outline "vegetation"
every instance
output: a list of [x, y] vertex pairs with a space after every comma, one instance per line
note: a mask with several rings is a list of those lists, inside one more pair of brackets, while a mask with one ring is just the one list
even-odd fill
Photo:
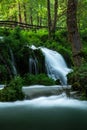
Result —
[[49, 86], [51, 85], [55, 85], [55, 81], [47, 76], [48, 75], [42, 74], [34, 75], [26, 74], [23, 79], [24, 79], [24, 85], [27, 85], [25, 86], [30, 85], [37, 85], [35, 84], [39, 85], [37, 84]]
[[[22, 62], [21, 61], [22, 58], [26, 60], [24, 61], [28, 61], [26, 59], [31, 53], [31, 51], [26, 47], [27, 45], [29, 46], [33, 44], [38, 47], [40, 46], [44, 46], [57, 51], [61, 53], [64, 57], [69, 67], [71, 67], [73, 66], [73, 62], [71, 50], [71, 47], [67, 41], [67, 37], [66, 32], [62, 31], [60, 31], [56, 32], [55, 40], [47, 40], [45, 39], [47, 36], [48, 35], [45, 30], [38, 30], [37, 33], [33, 31], [22, 30], [21, 31], [19, 27], [18, 27], [13, 30], [7, 29], [1, 29], [1, 35], [4, 36], [4, 40], [0, 40], [0, 47], [2, 51], [1, 50], [0, 56], [5, 57], [5, 63], [2, 61], [0, 61], [1, 62], [0, 67], [0, 82], [5, 84], [8, 86], [9, 86], [10, 83], [9, 82], [13, 83], [14, 80], [13, 79], [14, 75], [10, 64], [11, 64], [11, 57], [9, 53], [9, 45], [12, 50], [16, 61], [16, 67], [18, 68], [17, 64], [18, 65], [19, 65], [18, 73], [21, 74], [22, 77], [18, 79], [22, 80], [21, 79], [23, 80], [22, 85], [32, 85], [39, 84], [46, 85], [50, 85], [57, 84], [52, 80], [50, 79], [46, 76], [42, 74], [34, 75], [30, 75], [27, 70], [24, 70], [28, 67], [23, 67], [27, 65], [25, 64], [27, 63], [23, 61], [23, 66], [22, 65], [21, 67]], [[82, 84], [84, 80], [86, 82], [85, 78], [83, 81], [83, 78], [81, 79], [82, 83], [81, 82], [77, 82], [81, 77], [81, 75], [82, 73], [84, 78], [87, 75], [83, 72], [87, 72], [82, 70], [85, 68], [86, 68], [87, 64], [84, 65], [84, 62], [83, 65], [82, 64], [81, 69], [80, 68], [73, 71], [73, 75], [69, 77], [69, 84], [72, 84], [73, 90], [79, 90], [86, 98], [86, 86], [85, 88], [86, 83], [84, 84]], [[7, 87], [5, 89], [0, 91], [0, 96], [1, 96], [0, 100], [3, 101], [14, 101], [18, 99], [19, 100], [18, 96], [15, 96], [16, 92], [19, 93], [10, 87]], [[84, 47], [82, 51], [83, 61], [86, 62], [87, 62], [87, 56], [86, 58], [87, 53], [86, 48], [86, 39], [84, 39], [85, 35], [82, 30], [81, 34], [82, 36], [82, 40], [84, 44]], [[39, 56], [40, 59], [43, 59], [44, 57], [42, 56], [41, 52], [37, 51], [36, 50], [34, 55], [35, 55]], [[43, 72], [43, 70], [41, 66], [40, 72]], [[7, 66], [11, 67], [7, 70]], [[11, 76], [12, 77], [9, 77], [9, 73]], [[78, 79], [76, 78], [77, 76], [78, 78]], [[8, 31], [8, 36], [7, 34]], [[38, 37], [38, 40], [36, 40], [37, 39]], [[7, 51], [6, 49], [7, 46]], [[41, 57], [43, 57], [43, 58], [40, 58]], [[10, 70], [10, 72], [8, 71], [9, 70]], [[35, 43], [35, 39], [36, 41]], [[7, 65], [6, 67], [6, 63]], [[79, 71], [81, 70], [81, 72]], [[13, 84], [12, 86], [14, 86]], [[61, 38], [62, 37], [64, 38]], [[9, 58], [6, 58], [7, 57]], [[20, 66], [19, 64], [20, 63]], [[8, 65], [9, 63], [9, 66]], [[24, 68], [21, 68], [22, 67]], [[14, 96], [11, 96], [12, 95]]]
[[[22, 85], [30, 85], [37, 84], [50, 85], [55, 84], [55, 82], [47, 77], [46, 72], [44, 65], [45, 64], [44, 60], [45, 60], [43, 55], [40, 50], [40, 49], [32, 51], [29, 47], [34, 44], [36, 47], [43, 46], [57, 51], [62, 54], [66, 61], [68, 66], [73, 68], [73, 73], [69, 74], [68, 79], [68, 83], [72, 85], [72, 89], [75, 90], [79, 91], [83, 96], [83, 97], [87, 97], [87, 84], [86, 80], [87, 76], [87, 40], [87, 22], [85, 22], [87, 19], [86, 15], [87, 13], [87, 0], [82, 1], [82, 0], [46, 0], [24, 0], [26, 1], [20, 0], [1, 0], [0, 3], [0, 83], [5, 84], [7, 84], [6, 85], [5, 89], [1, 90], [0, 93], [0, 100], [3, 101], [9, 101], [22, 100], [24, 96], [21, 90]], [[30, 28], [15, 25], [11, 24], [10, 27], [3, 24], [2, 25], [3, 21], [13, 21], [23, 23], [30, 25]], [[28, 63], [30, 58], [39, 61], [39, 64], [37, 63], [39, 67], [38, 72], [35, 72], [35, 69], [34, 62], [32, 62], [32, 70], [33, 76], [30, 71], [29, 73], [29, 68]], [[38, 26], [38, 29], [34, 27]]]
[[86, 81], [87, 77], [87, 63], [82, 64], [79, 68], [74, 68], [74, 72], [73, 72], [68, 75], [68, 83], [71, 84], [72, 84], [72, 90], [76, 91], [80, 91], [79, 92], [81, 95], [81, 99], [87, 99], [87, 79]]
[[10, 80], [8, 84], [7, 83], [4, 89], [0, 90], [0, 101], [10, 101], [23, 100], [25, 96], [23, 92], [22, 91], [22, 86], [23, 86], [27, 85], [26, 86], [39, 84], [40, 85], [45, 85], [49, 86], [51, 85], [55, 85], [55, 81], [49, 78], [47, 75], [43, 74], [38, 74], [37, 76], [28, 74], [27, 74], [23, 77], [25, 78], [23, 78], [19, 76], [17, 76], [12, 79], [11, 78], [11, 82]]
[[0, 91], [0, 101], [10, 101], [23, 100], [24, 99], [24, 95], [22, 91], [23, 81], [21, 77], [18, 76], [16, 77], [9, 82], [7, 86], [5, 86], [5, 88], [1, 90]]

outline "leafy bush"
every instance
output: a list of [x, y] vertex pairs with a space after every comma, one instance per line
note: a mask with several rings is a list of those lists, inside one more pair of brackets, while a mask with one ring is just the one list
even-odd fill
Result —
[[86, 44], [87, 42], [87, 28], [83, 28], [85, 29], [80, 30], [81, 40], [82, 38], [82, 43]]
[[82, 93], [83, 96], [84, 94], [86, 98], [87, 96], [87, 63], [85, 63], [81, 65], [82, 66], [77, 69], [76, 67], [73, 72], [68, 75], [68, 83], [72, 85], [72, 89], [75, 90], [76, 90]]
[[[55, 37], [55, 41], [56, 41], [65, 46], [67, 45], [68, 38], [67, 34], [68, 34], [66, 30], [61, 30], [59, 31], [60, 30], [56, 31]], [[69, 47], [69, 46], [68, 45], [68, 47]]]
[[87, 47], [85, 46], [81, 52], [81, 56], [83, 57], [83, 60], [87, 62]]
[[23, 100], [24, 98], [24, 94], [22, 92], [23, 81], [21, 77], [19, 76], [16, 77], [10, 81], [10, 82], [4, 89], [0, 90], [0, 101], [10, 101]]
[[48, 77], [47, 75], [43, 74], [34, 75], [26, 74], [24, 77], [24, 85], [34, 85], [38, 84], [43, 85], [48, 85], [46, 86], [51, 85], [55, 85], [55, 81]]
[[8, 73], [5, 66], [4, 65], [0, 65], [0, 83], [4, 83], [7, 79], [8, 81]]

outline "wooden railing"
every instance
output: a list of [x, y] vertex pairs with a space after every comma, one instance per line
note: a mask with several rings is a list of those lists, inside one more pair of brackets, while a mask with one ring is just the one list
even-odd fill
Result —
[[[44, 26], [34, 25], [23, 23], [15, 21], [0, 21], [0, 27], [5, 27], [14, 28], [18, 26], [23, 29], [36, 29], [34, 30], [39, 29], [43, 29], [43, 28], [47, 29], [48, 27], [49, 26]], [[63, 27], [56, 27], [57, 31], [59, 29], [66, 29]]]
[[0, 27], [3, 27], [1, 26], [5, 27], [16, 28], [14, 27], [18, 26], [23, 29], [36, 29], [47, 28], [47, 26], [42, 26], [36, 25], [32, 25], [24, 23], [13, 21], [0, 21]]

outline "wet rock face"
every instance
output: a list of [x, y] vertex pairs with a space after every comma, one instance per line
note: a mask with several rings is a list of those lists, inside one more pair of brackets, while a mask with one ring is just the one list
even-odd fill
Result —
[[26, 74], [27, 73], [34, 74], [45, 73], [45, 60], [43, 55], [40, 49], [34, 50], [33, 50], [30, 48], [26, 46], [21, 46], [20, 49], [14, 51], [13, 48], [12, 48], [8, 45], [2, 43], [1, 45], [0, 43], [0, 50], [1, 48], [0, 53], [0, 77], [2, 77], [1, 80], [6, 80], [11, 78], [17, 74], [21, 75], [22, 76]]
[[6, 43], [2, 42], [0, 44], [0, 80], [1, 82], [7, 80], [9, 80], [13, 75], [12, 67], [11, 56], [9, 51], [9, 47]]
[[17, 55], [16, 56], [16, 63], [18, 71], [18, 73], [22, 76], [27, 73], [34, 74], [35, 75], [36, 74], [45, 73], [45, 60], [43, 55], [40, 49], [34, 50], [33, 50], [30, 48], [25, 46], [23, 49], [21, 49], [19, 54]]
[[[14, 49], [14, 46], [11, 47], [8, 43], [8, 45], [4, 44], [6, 47], [3, 48], [3, 53], [1, 54], [0, 59], [3, 64], [3, 65], [6, 69], [6, 72], [9, 74], [5, 77], [10, 77], [10, 80], [13, 76], [18, 75], [23, 76], [28, 73], [31, 74], [35, 74], [33, 75], [44, 73], [48, 75], [48, 77], [52, 78], [54, 80], [58, 80], [58, 79], [62, 82], [59, 82], [63, 85], [67, 85], [67, 77], [66, 75], [72, 70], [68, 68], [65, 61], [62, 56], [58, 52], [48, 49], [44, 47], [40, 47], [36, 48], [36, 47], [32, 45], [32, 47], [28, 46], [29, 45], [21, 46], [19, 47]], [[3, 73], [4, 75], [4, 72]]]

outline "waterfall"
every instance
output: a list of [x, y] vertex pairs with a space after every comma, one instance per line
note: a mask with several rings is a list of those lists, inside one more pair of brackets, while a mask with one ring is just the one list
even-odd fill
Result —
[[45, 48], [41, 48], [42, 51], [45, 57], [45, 63], [47, 71], [48, 76], [55, 80], [60, 79], [61, 83], [61, 84], [66, 85], [67, 83], [67, 76], [66, 75], [72, 70], [68, 68], [63, 57], [62, 58], [62, 54], [61, 56], [58, 52]]
[[0, 35], [0, 40], [3, 41], [3, 37], [1, 36]]
[[29, 73], [33, 74], [31, 73], [38, 74], [38, 69], [37, 64], [38, 62], [36, 58], [30, 57], [29, 60]]
[[13, 53], [11, 48], [9, 46], [9, 48], [11, 59], [12, 71], [15, 77], [16, 74], [17, 76], [17, 71], [15, 66], [15, 62]]
[[[44, 47], [39, 47], [39, 49], [41, 49], [42, 52], [45, 57], [45, 64], [47, 72], [47, 75], [51, 78], [55, 80], [59, 79], [62, 85], [67, 85], [67, 74], [72, 71], [70, 68], [68, 68], [64, 59], [62, 56], [62, 55], [55, 51], [48, 49]], [[31, 46], [31, 47], [33, 50], [38, 49], [38, 48], [34, 47], [36, 46]]]

